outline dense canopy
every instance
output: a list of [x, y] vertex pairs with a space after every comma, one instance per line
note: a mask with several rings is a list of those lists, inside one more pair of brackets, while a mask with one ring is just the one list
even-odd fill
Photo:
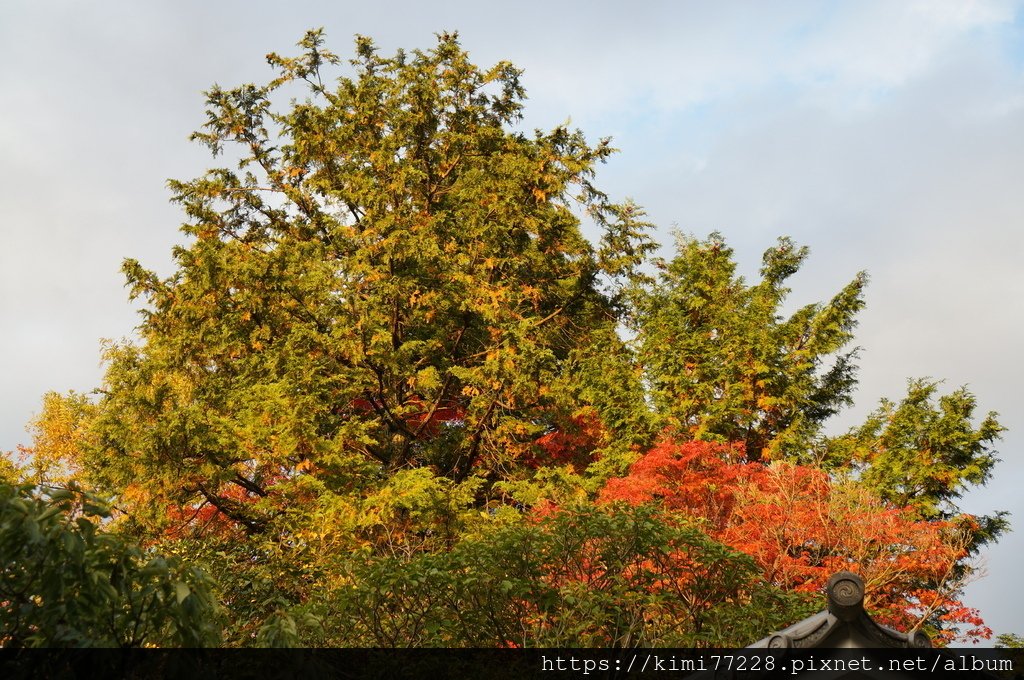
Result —
[[[194, 179], [169, 183], [186, 216], [173, 274], [163, 279], [132, 259], [123, 265], [132, 296], [144, 302], [137, 341], [106, 347], [106, 378], [93, 395], [46, 395], [22, 469], [0, 470], [6, 481], [0, 537], [52, 556], [72, 549], [102, 594], [73, 628], [58, 624], [72, 588], [45, 574], [34, 580], [43, 617], [0, 630], [0, 644], [181, 644], [367, 646], [721, 646], [746, 644], [803, 616], [833, 570], [861, 572], [883, 620], [945, 638], [988, 634], [977, 613], [960, 602], [975, 550], [1005, 529], [1004, 517], [970, 518], [954, 504], [966, 486], [987, 481], [1001, 427], [992, 413], [975, 423], [976, 400], [965, 387], [940, 397], [937, 381], [912, 380], [905, 400], [884, 402], [862, 427], [830, 437], [824, 423], [853, 402], [858, 352], [850, 346], [867, 279], [861, 272], [826, 301], [783, 315], [786, 287], [810, 253], [785, 237], [765, 253], [759, 282], [746, 283], [723, 236], [678, 235], [673, 257], [658, 260], [642, 210], [597, 188], [595, 171], [614, 149], [566, 127], [528, 133], [519, 129], [524, 98], [519, 71], [509, 63], [477, 68], [452, 34], [440, 34], [434, 48], [384, 56], [363, 36], [346, 66], [312, 30], [295, 58], [269, 54], [270, 82], [207, 92], [207, 122], [193, 136], [222, 164]], [[80, 631], [109, 610], [147, 620], [146, 634], [126, 637], [121, 622], [86, 639]], [[3, 582], [27, 578], [21, 552], [5, 553]], [[74, 503], [80, 488], [110, 501], [109, 512]]]

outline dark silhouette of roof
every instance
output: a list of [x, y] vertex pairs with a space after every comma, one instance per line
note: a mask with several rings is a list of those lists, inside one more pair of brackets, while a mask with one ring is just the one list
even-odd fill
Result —
[[862, 578], [852, 572], [842, 571], [829, 578], [826, 590], [827, 600], [827, 609], [753, 643], [751, 648], [931, 648], [931, 639], [925, 634], [916, 630], [903, 633], [876, 623], [864, 609], [865, 584]]

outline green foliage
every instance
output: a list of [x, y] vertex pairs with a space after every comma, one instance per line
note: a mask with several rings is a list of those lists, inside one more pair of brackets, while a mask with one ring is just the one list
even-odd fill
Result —
[[[864, 424], [845, 435], [828, 442], [826, 460], [830, 465], [855, 469], [861, 482], [895, 506], [909, 506], [924, 518], [951, 519], [961, 515], [956, 501], [970, 485], [980, 485], [989, 480], [993, 466], [998, 460], [993, 446], [1005, 429], [997, 420], [997, 414], [991, 411], [975, 426], [976, 399], [965, 386], [945, 395], [937, 396], [939, 383], [927, 380], [910, 380], [907, 395], [898, 404], [884, 398], [879, 408], [869, 416]], [[972, 547], [977, 548], [1006, 529], [1005, 512], [989, 517], [974, 518]]]
[[292, 625], [299, 625], [304, 644], [328, 644], [318, 634], [310, 618], [300, 613], [323, 599], [324, 593], [347, 581], [342, 563], [379, 557], [401, 561], [425, 554], [446, 552], [479, 527], [507, 514], [503, 512], [488, 513], [477, 508], [476, 492], [483, 480], [475, 477], [461, 482], [435, 476], [429, 470], [418, 468], [396, 472], [375, 492], [362, 497], [333, 493], [312, 477], [304, 477], [281, 495], [297, 501], [276, 515], [266, 531], [251, 536], [232, 525], [217, 524], [219, 517], [213, 514], [203, 530], [189, 524], [163, 535], [157, 549], [199, 566], [215, 580], [215, 592], [228, 618], [223, 635], [225, 644], [236, 646], [287, 646]]
[[210, 596], [208, 580], [201, 572], [130, 545], [103, 529], [102, 523], [110, 513], [99, 501], [72, 488], [36, 492], [32, 486], [1, 485], [0, 490], [0, 645], [8, 647], [76, 647], [205, 646], [217, 642], [216, 606]]
[[[518, 70], [503, 62], [483, 71], [470, 63], [454, 35], [441, 35], [434, 49], [381, 57], [368, 39], [359, 38], [351, 72], [327, 86], [319, 71], [339, 63], [313, 31], [300, 43], [305, 53], [299, 58], [268, 57], [280, 75], [267, 85], [208, 91], [208, 123], [193, 136], [219, 155], [239, 151], [238, 169], [218, 168], [195, 180], [170, 183], [190, 221], [182, 228], [193, 240], [174, 252], [178, 270], [164, 281], [131, 259], [124, 264], [133, 295], [146, 299], [141, 347], [112, 347], [99, 420], [99, 458], [131, 457], [120, 484], [140, 483], [159, 505], [208, 502], [252, 532], [265, 531], [272, 516], [256, 508], [280, 479], [310, 474], [349, 491], [376, 484], [380, 477], [408, 467], [427, 467], [458, 482], [480, 472], [499, 477], [560, 415], [552, 385], [584, 394], [573, 373], [595, 359], [590, 347], [624, 353], [614, 338], [620, 288], [650, 248], [638, 208], [611, 203], [591, 182], [595, 166], [613, 152], [606, 139], [590, 146], [581, 133], [562, 127], [528, 136], [511, 130], [523, 105]], [[602, 244], [596, 251], [582, 235], [576, 205], [605, 230]], [[600, 407], [626, 428], [623, 402], [630, 395], [601, 392]], [[308, 99], [276, 107], [285, 85], [307, 87]]]
[[330, 644], [388, 647], [399, 646], [548, 647], [741, 645], [805, 612], [806, 599], [786, 596], [759, 582], [752, 561], [652, 507], [585, 506], [530, 521], [499, 523], [465, 539], [450, 552], [428, 553], [411, 559], [385, 558], [349, 562], [349, 579], [331, 594], [318, 619], [331, 625], [326, 634]]
[[1024, 648], [1024, 636], [1010, 633], [997, 634], [996, 648]]
[[[799, 457], [806, 452], [824, 421], [850, 402], [855, 381], [854, 351], [838, 353], [850, 342], [857, 312], [863, 307], [862, 291], [867, 278], [861, 273], [828, 303], [807, 305], [784, 319], [779, 310], [789, 291], [783, 284], [801, 266], [809, 251], [784, 238], [764, 254], [760, 283], [749, 285], [736, 274], [732, 252], [719, 234], [712, 234], [706, 242], [679, 235], [676, 256], [669, 262], [659, 262], [660, 275], [656, 285], [635, 290], [634, 324], [640, 358], [660, 422], [700, 440], [743, 442], [749, 459]], [[823, 364], [834, 355], [830, 368]]]
[[282, 614], [310, 597], [310, 585], [322, 585], [309, 556], [299, 546], [250, 539], [242, 540], [207, 535], [201, 539], [190, 538], [166, 539], [159, 544], [159, 549], [166, 554], [199, 567], [211, 577], [211, 589], [223, 615], [220, 633], [221, 645], [233, 647], [267, 646], [272, 647], [297, 646], [289, 643], [289, 626], [283, 626]]
[[[808, 305], [785, 317], [786, 283], [809, 254], [784, 237], [764, 254], [759, 283], [745, 283], [722, 236], [678, 238], [675, 258], [657, 262], [657, 279], [644, 273], [652, 247], [643, 210], [629, 202], [613, 203], [594, 183], [595, 168], [614, 152], [607, 139], [591, 144], [576, 130], [518, 132], [524, 97], [519, 71], [504, 61], [484, 70], [472, 64], [454, 34], [440, 34], [434, 48], [382, 57], [368, 38], [357, 37], [354, 57], [345, 65], [312, 30], [297, 57], [267, 56], [276, 74], [268, 83], [207, 91], [207, 123], [193, 135], [221, 164], [195, 179], [169, 183], [187, 218], [171, 275], [163, 279], [131, 259], [123, 264], [132, 297], [144, 301], [138, 342], [105, 347], [107, 371], [97, 397], [48, 394], [33, 424], [32, 468], [20, 471], [0, 458], [0, 480], [64, 484], [70, 479], [118, 499], [114, 517], [81, 494], [4, 489], [0, 640], [6, 644], [199, 645], [217, 640], [229, 646], [724, 646], [745, 644], [808, 614], [821, 604], [763, 583], [752, 560], [710, 539], [692, 510], [595, 504], [596, 495], [667, 431], [677, 439], [723, 442], [752, 461], [787, 458], [820, 465], [921, 518], [953, 518], [963, 488], [989, 479], [1000, 426], [991, 415], [975, 428], [973, 396], [964, 389], [934, 401], [935, 384], [916, 382], [901, 405], [885, 402], [863, 427], [829, 441], [820, 433], [826, 420], [852, 401], [856, 351], [849, 348], [867, 277], [860, 273], [827, 303]], [[1000, 515], [966, 522], [975, 546], [999, 533], [1006, 520]], [[601, 233], [595, 245], [582, 236], [583, 218]]]

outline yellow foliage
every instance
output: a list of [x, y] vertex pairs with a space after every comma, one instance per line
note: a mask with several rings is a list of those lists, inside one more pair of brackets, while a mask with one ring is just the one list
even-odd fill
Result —
[[33, 444], [29, 451], [32, 455], [32, 467], [38, 481], [44, 483], [63, 483], [76, 476], [81, 468], [83, 444], [87, 435], [88, 420], [93, 405], [82, 395], [72, 392], [65, 395], [51, 392], [44, 395], [42, 412], [29, 424], [29, 430], [33, 437]]

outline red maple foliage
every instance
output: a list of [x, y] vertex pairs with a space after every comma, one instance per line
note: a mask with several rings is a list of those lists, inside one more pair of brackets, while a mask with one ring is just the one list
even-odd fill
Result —
[[582, 410], [565, 419], [534, 441], [532, 449], [524, 452], [520, 459], [521, 464], [531, 468], [537, 468], [542, 466], [571, 464], [579, 471], [594, 461], [594, 453], [606, 437], [605, 427], [598, 415], [590, 410]]
[[935, 634], [939, 642], [949, 642], [959, 634], [951, 626], [967, 626], [960, 638], [986, 638], [992, 635], [975, 610], [964, 606], [957, 598], [962, 571], [958, 570], [968, 553], [954, 523], [919, 519], [909, 508], [890, 507], [856, 483], [835, 481], [821, 469], [781, 462], [766, 464], [745, 462], [741, 446], [692, 441], [677, 442], [665, 437], [633, 465], [627, 477], [609, 480], [600, 496], [602, 501], [622, 500], [635, 505], [658, 500], [690, 521], [700, 522], [710, 536], [752, 557], [768, 581], [787, 590], [814, 591], [822, 589], [830, 575], [844, 568], [858, 573], [865, 579], [869, 598], [866, 604], [878, 621], [907, 630], [938, 620], [947, 627]]

